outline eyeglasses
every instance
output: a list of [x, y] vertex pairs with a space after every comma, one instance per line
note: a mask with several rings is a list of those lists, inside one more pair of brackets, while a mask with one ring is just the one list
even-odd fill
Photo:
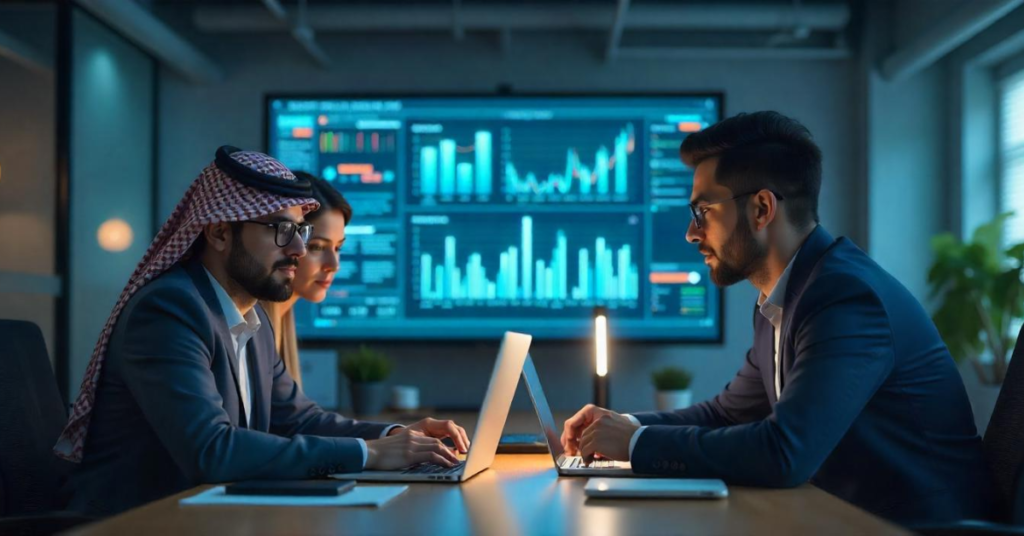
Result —
[[313, 232], [313, 224], [305, 222], [300, 224], [291, 221], [271, 222], [265, 222], [248, 220], [240, 223], [256, 224], [276, 229], [275, 242], [277, 246], [282, 248], [288, 246], [292, 241], [297, 233], [305, 244]]
[[[707, 207], [723, 203], [734, 200], [760, 192], [763, 189], [753, 191], [737, 195], [730, 198], [712, 202], [700, 204], [700, 205], [691, 203], [689, 206], [694, 223], [698, 229], [703, 229], [704, 217], [707, 211]], [[785, 199], [782, 195], [772, 190], [768, 190], [780, 201]]]

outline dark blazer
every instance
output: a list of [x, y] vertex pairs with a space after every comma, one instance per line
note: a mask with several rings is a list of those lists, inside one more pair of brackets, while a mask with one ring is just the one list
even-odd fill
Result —
[[737, 484], [787, 488], [808, 482], [869, 511], [902, 523], [989, 517], [991, 484], [961, 376], [931, 320], [912, 294], [845, 237], [835, 240], [820, 226], [807, 238], [794, 261], [785, 295], [780, 339], [781, 397], [774, 394], [773, 326], [755, 309], [755, 340], [738, 375], [713, 399], [678, 412], [635, 414], [646, 429], [635, 444], [631, 460], [633, 469], [639, 473], [698, 478], [715, 476]]
[[299, 479], [362, 470], [362, 449], [354, 438], [377, 439], [388, 425], [355, 421], [321, 409], [297, 388], [278, 355], [268, 317], [257, 305], [262, 327], [246, 345], [252, 399], [251, 426], [246, 424], [237, 381], [237, 361], [226, 321], [209, 277], [198, 261], [175, 266], [139, 290], [128, 302], [114, 328], [102, 371], [82, 462], [69, 479], [70, 509], [97, 515], [113, 514], [201, 484], [249, 479]]

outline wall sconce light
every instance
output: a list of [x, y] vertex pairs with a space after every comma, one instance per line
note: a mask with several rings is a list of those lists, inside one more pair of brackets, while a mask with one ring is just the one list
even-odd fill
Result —
[[100, 247], [109, 252], [123, 252], [131, 246], [133, 239], [133, 232], [131, 226], [123, 220], [118, 218], [111, 218], [104, 222], [99, 228], [97, 234], [97, 239]]

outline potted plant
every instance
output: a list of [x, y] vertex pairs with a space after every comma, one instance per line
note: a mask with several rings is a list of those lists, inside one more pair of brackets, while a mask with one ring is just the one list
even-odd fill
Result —
[[[1004, 213], [976, 230], [970, 242], [962, 243], [948, 233], [934, 237], [931, 243], [936, 256], [929, 271], [928, 280], [933, 297], [940, 296], [939, 305], [932, 319], [957, 363], [968, 360], [982, 383], [1001, 386], [1016, 336], [1011, 330], [1024, 315], [1024, 283], [1021, 279], [1024, 262], [1024, 243], [1005, 248], [1001, 247], [1003, 225], [1011, 213]], [[992, 365], [987, 368], [981, 358], [987, 353]]]
[[375, 415], [380, 413], [387, 403], [388, 395], [384, 381], [390, 375], [392, 364], [384, 353], [361, 345], [358, 350], [346, 354], [340, 365], [341, 371], [350, 383], [353, 411], [359, 415]]
[[692, 381], [692, 374], [687, 370], [677, 367], [666, 367], [652, 372], [652, 381], [656, 390], [656, 406], [659, 411], [667, 411], [689, 407], [692, 401], [692, 394], [689, 388]]

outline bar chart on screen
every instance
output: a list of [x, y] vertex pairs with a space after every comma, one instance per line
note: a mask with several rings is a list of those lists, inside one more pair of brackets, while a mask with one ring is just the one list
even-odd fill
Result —
[[466, 201], [472, 199], [486, 202], [493, 192], [494, 162], [493, 154], [494, 140], [493, 132], [476, 126], [460, 125], [456, 123], [411, 124], [411, 164], [413, 196], [435, 201]]
[[[589, 308], [599, 304], [617, 306], [626, 309], [636, 308], [640, 295], [641, 278], [638, 266], [641, 258], [642, 230], [639, 214], [580, 214], [569, 223], [555, 214], [519, 215], [511, 213], [485, 214], [416, 215], [411, 217], [412, 285], [411, 305], [418, 310], [448, 309], [470, 314], [491, 308], [537, 308], [552, 311]], [[494, 240], [494, 236], [517, 237], [516, 241]]]

